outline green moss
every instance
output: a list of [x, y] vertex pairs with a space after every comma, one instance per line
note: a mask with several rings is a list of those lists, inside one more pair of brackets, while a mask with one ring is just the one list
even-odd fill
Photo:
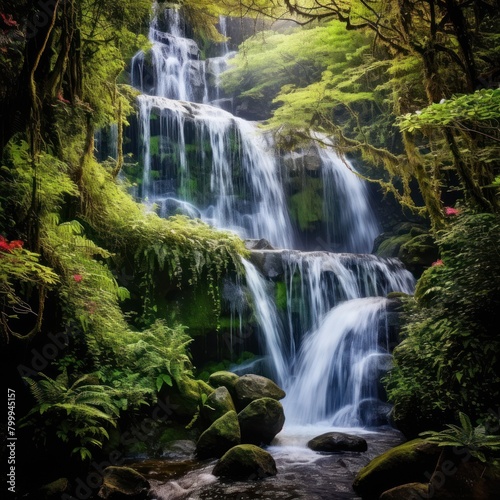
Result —
[[359, 471], [353, 483], [353, 489], [365, 499], [378, 499], [383, 492], [400, 485], [413, 482], [427, 482], [425, 475], [435, 469], [441, 450], [438, 446], [428, 443], [421, 439], [416, 439], [395, 447], [376, 457], [366, 466]]
[[383, 240], [379, 245], [376, 251], [376, 255], [380, 257], [397, 257], [400, 249], [402, 245], [408, 242], [412, 237], [410, 233], [406, 233], [398, 235], [394, 236], [391, 236]]
[[314, 229], [316, 223], [320, 223], [323, 219], [323, 206], [322, 191], [318, 189], [318, 183], [311, 183], [310, 181], [316, 179], [309, 179], [303, 190], [290, 197], [290, 213], [292, 218], [298, 225], [301, 230], [307, 230]]
[[158, 156], [160, 151], [160, 145], [161, 137], [159, 136], [152, 136], [150, 139], [150, 155], [153, 156]]
[[276, 305], [279, 310], [286, 310], [287, 308], [287, 290], [286, 286], [284, 282], [276, 282], [275, 287], [275, 295]]

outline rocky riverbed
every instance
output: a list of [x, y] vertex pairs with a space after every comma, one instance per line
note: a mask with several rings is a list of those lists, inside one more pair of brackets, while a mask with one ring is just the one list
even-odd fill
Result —
[[[214, 476], [212, 472], [217, 460], [198, 461], [194, 457], [195, 448], [193, 443], [185, 442], [181, 443], [162, 459], [137, 461], [129, 465], [145, 476], [151, 484], [150, 498], [157, 500], [206, 500], [227, 499], [240, 500], [261, 499], [306, 500], [359, 499], [351, 486], [357, 472], [373, 458], [390, 448], [404, 442], [403, 436], [397, 431], [391, 428], [382, 428], [372, 431], [361, 429], [336, 429], [324, 426], [296, 427], [286, 426], [266, 449], [274, 458], [278, 472], [276, 476], [256, 480], [238, 481], [223, 481]], [[333, 453], [315, 452], [307, 447], [308, 441], [314, 437], [329, 431], [339, 431], [361, 436], [367, 441], [368, 447], [367, 452], [349, 452]]]

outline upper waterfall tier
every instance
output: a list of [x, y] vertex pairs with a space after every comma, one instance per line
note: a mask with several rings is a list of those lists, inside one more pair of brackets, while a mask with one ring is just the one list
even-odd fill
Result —
[[[143, 179], [143, 198], [158, 205], [161, 209], [174, 198], [183, 198], [182, 202], [188, 202], [195, 205], [203, 219], [219, 228], [232, 230], [247, 238], [265, 237], [275, 245], [284, 248], [289, 248], [294, 246], [293, 230], [289, 218], [276, 160], [263, 135], [258, 132], [254, 124], [235, 117], [222, 109], [207, 105], [169, 99], [162, 97], [142, 95], [138, 99], [140, 114], [140, 127], [143, 148], [142, 155], [144, 164]], [[152, 174], [153, 169], [156, 173], [156, 180]], [[151, 137], [157, 137], [156, 143]]]

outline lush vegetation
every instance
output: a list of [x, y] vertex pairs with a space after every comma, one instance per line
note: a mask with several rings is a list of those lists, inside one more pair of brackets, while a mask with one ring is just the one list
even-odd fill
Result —
[[192, 339], [173, 311], [160, 310], [164, 295], [200, 285], [207, 295], [206, 303], [217, 316], [220, 305], [220, 286], [223, 276], [240, 270], [240, 255], [245, 253], [242, 241], [232, 234], [220, 232], [199, 221], [178, 216], [163, 220], [132, 199], [118, 174], [123, 165], [123, 154], [114, 161], [100, 164], [94, 158], [94, 134], [97, 129], [115, 122], [122, 129], [133, 110], [135, 91], [124, 82], [123, 72], [127, 59], [144, 44], [151, 6], [150, 0], [117, 2], [91, 1], [7, 2], [1, 15], [6, 27], [1, 36], [7, 43], [0, 53], [2, 79], [0, 93], [2, 116], [9, 116], [1, 130], [0, 213], [0, 328], [13, 388], [18, 392], [19, 429], [25, 434], [25, 443], [35, 443], [35, 449], [19, 455], [36, 463], [40, 478], [25, 479], [24, 487], [39, 479], [51, 479], [36, 457], [73, 457], [67, 464], [90, 463], [113, 437], [113, 428], [123, 429], [148, 417], [159, 401], [177, 400], [179, 411], [174, 417], [183, 425], [191, 419], [203, 395], [212, 389], [195, 378], [189, 348]]

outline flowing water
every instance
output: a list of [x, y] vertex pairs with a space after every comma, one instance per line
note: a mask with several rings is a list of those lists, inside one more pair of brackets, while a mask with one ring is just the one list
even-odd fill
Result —
[[[380, 377], [389, 367], [393, 340], [387, 312], [391, 302], [386, 296], [391, 292], [413, 293], [414, 280], [397, 259], [381, 259], [369, 254], [380, 229], [370, 201], [366, 184], [357, 174], [352, 164], [335, 153], [328, 139], [318, 134], [313, 137], [321, 146], [315, 147], [323, 184], [324, 251], [298, 251], [297, 230], [290, 216], [278, 160], [271, 141], [259, 132], [257, 125], [237, 117], [221, 107], [220, 76], [231, 58], [224, 43], [220, 56], [204, 61], [195, 42], [187, 36], [188, 31], [177, 10], [167, 9], [152, 20], [149, 36], [153, 47], [147, 54], [139, 53], [133, 58], [131, 72], [133, 84], [143, 93], [138, 99], [141, 158], [143, 169], [141, 192], [143, 201], [163, 216], [179, 213], [200, 218], [218, 228], [234, 231], [245, 239], [267, 239], [276, 250], [253, 250], [251, 259], [243, 262], [246, 272], [246, 283], [233, 285], [240, 296], [243, 285], [250, 291], [265, 359], [263, 371], [285, 389], [287, 395], [283, 402], [287, 423], [269, 449], [276, 458], [280, 474], [261, 487], [244, 483], [223, 486], [210, 473], [213, 462], [200, 466], [186, 460], [186, 469], [171, 476], [165, 473], [156, 485], [157, 498], [356, 498], [349, 486], [354, 472], [378, 452], [401, 439], [394, 431], [376, 432], [365, 427], [385, 423], [378, 418], [387, 408], [380, 386]], [[364, 434], [371, 444], [367, 454], [328, 458], [307, 449], [307, 440], [327, 430], [348, 427], [352, 433]], [[316, 490], [305, 490], [303, 484], [311, 474], [311, 463], [316, 471]], [[330, 467], [338, 471], [336, 496], [331, 496]], [[231, 313], [237, 327], [243, 323], [235, 308]], [[220, 25], [223, 32], [226, 21], [222, 19]]]

